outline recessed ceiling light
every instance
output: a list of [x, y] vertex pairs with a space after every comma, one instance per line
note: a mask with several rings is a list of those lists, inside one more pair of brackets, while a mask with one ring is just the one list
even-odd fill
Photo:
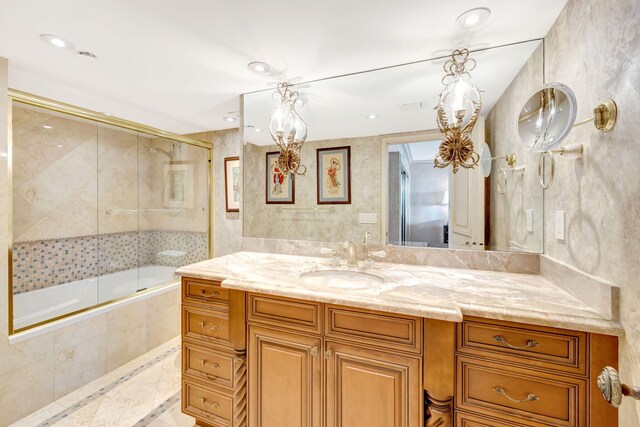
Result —
[[52, 130], [53, 128], [52, 126], [48, 125], [44, 125], [41, 127], [48, 130]]
[[233, 122], [237, 121], [237, 118], [236, 117], [226, 116], [222, 118], [224, 119], [223, 120], [227, 121], [228, 122]]
[[266, 74], [270, 72], [271, 71], [271, 67], [267, 64], [263, 62], [252, 62], [248, 64], [248, 68], [253, 72], [260, 74]]
[[65, 39], [61, 37], [55, 35], [49, 34], [40, 34], [40, 38], [42, 41], [55, 47], [68, 49], [72, 50], [76, 47], [72, 43]]
[[458, 17], [456, 21], [457, 26], [462, 29], [469, 29], [478, 27], [487, 21], [491, 13], [490, 9], [483, 7], [469, 10], [465, 12]]
[[260, 132], [263, 131], [259, 128], [254, 128], [254, 131], [256, 132]]
[[379, 118], [379, 115], [375, 114], [371, 114], [366, 117], [369, 119], [375, 119]]
[[57, 146], [58, 148], [62, 148], [64, 146], [62, 144], [58, 144]]

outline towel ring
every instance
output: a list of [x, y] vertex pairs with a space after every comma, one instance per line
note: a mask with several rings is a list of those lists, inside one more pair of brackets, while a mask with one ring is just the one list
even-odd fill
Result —
[[[500, 169], [497, 178], [497, 189], [499, 193], [499, 194], [504, 195], [506, 192], [507, 181], [507, 177], [506, 170], [504, 169]], [[500, 181], [501, 183], [500, 177], [503, 176], [504, 178], [504, 187], [501, 188]]]
[[[538, 163], [538, 178], [541, 186], [544, 190], [548, 189], [551, 185], [553, 181], [555, 170], [555, 162], [552, 153], [547, 151], [541, 153]], [[548, 156], [550, 164], [550, 169], [549, 180], [545, 184], [544, 177], [544, 162], [545, 164], [544, 158]]]

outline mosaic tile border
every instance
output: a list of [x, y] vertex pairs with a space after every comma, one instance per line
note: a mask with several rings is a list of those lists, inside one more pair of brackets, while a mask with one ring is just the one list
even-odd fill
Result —
[[175, 267], [191, 264], [208, 258], [208, 240], [207, 233], [200, 232], [149, 230], [42, 240], [13, 242], [13, 264], [12, 287], [13, 294], [18, 294], [135, 268], [150, 265], [161, 265]]
[[153, 410], [131, 427], [147, 427], [157, 418], [163, 414], [170, 409], [181, 400], [181, 391], [176, 392], [176, 393]]
[[181, 350], [181, 345], [177, 345], [151, 360], [133, 370], [109, 384], [101, 388], [97, 391], [87, 396], [75, 404], [42, 422], [36, 427], [49, 427], [62, 420], [93, 401], [103, 396], [120, 385], [130, 380], [137, 375], [143, 372], [177, 352]]

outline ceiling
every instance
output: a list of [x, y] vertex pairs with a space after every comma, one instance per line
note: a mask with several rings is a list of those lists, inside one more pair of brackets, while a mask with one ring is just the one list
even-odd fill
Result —
[[[110, 0], [18, 1], [0, 0], [0, 55], [9, 58], [9, 85], [14, 88], [178, 133], [186, 133], [234, 127], [238, 124], [224, 121], [221, 117], [238, 114], [238, 94], [265, 89], [275, 77], [252, 74], [246, 67], [250, 61], [267, 61], [280, 76], [307, 81], [434, 57], [459, 46], [487, 47], [545, 36], [567, 0], [514, 1], [510, 0], [460, 0], [453, 2], [426, 0], [367, 1], [363, 0], [328, 0], [303, 3], [292, 0], [273, 2], [258, 0], [223, 1], [219, 0]], [[491, 8], [492, 16], [477, 30], [460, 30], [454, 22], [463, 11], [480, 6]], [[56, 34], [73, 42], [78, 50], [91, 51], [98, 59], [83, 58], [72, 51], [53, 48], [38, 39], [42, 33]]]

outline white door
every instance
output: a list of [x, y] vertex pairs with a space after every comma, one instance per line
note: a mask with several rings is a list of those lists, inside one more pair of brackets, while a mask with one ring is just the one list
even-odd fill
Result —
[[[485, 214], [484, 197], [485, 179], [481, 173], [479, 167], [472, 169], [459, 168], [455, 175], [450, 169], [449, 178], [450, 199], [449, 204], [449, 247], [453, 249], [475, 249], [484, 250]], [[476, 152], [484, 142], [484, 117], [479, 117], [472, 132], [472, 138]]]

